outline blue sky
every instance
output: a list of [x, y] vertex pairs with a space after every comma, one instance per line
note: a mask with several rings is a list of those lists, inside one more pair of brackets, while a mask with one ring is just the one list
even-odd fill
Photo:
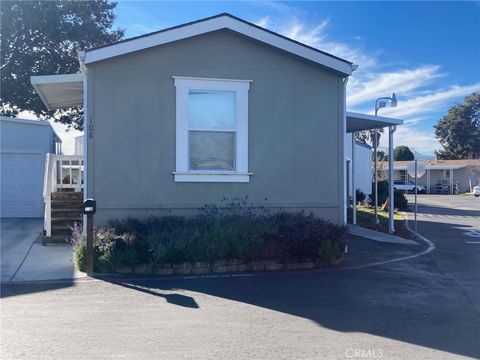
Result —
[[433, 126], [452, 105], [462, 101], [463, 97], [474, 91], [480, 91], [480, 2], [433, 2], [386, 2], [281, 2], [239, 1], [217, 2], [196, 1], [192, 2], [128, 1], [119, 1], [116, 11], [117, 17], [116, 25], [126, 29], [127, 38], [224, 12], [228, 12], [244, 19], [356, 63], [360, 65], [348, 83], [347, 110], [372, 113], [375, 99], [396, 92], [399, 100], [397, 109], [381, 109], [379, 115], [398, 117], [405, 120], [406, 124], [398, 129], [395, 143], [408, 145], [425, 154], [431, 154], [439, 145], [433, 134]]

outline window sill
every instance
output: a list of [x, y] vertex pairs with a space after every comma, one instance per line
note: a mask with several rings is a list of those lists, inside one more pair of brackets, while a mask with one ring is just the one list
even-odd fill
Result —
[[248, 183], [252, 174], [252, 173], [225, 172], [224, 172], [173, 172], [175, 182], [227, 182]]

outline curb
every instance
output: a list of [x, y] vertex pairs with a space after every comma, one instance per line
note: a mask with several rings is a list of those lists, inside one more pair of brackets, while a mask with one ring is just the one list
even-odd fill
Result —
[[419, 233], [415, 233], [410, 227], [409, 224], [408, 214], [404, 212], [402, 212], [405, 222], [405, 226], [409, 232], [410, 232], [415, 235], [426, 245], [427, 245], [427, 249], [422, 252], [422, 255], [425, 254], [432, 252], [436, 247], [434, 243]]
[[[258, 276], [274, 276], [280, 274], [288, 275], [297, 274], [305, 274], [329, 272], [334, 272], [363, 269], [386, 264], [407, 260], [423, 256], [431, 252], [436, 248], [433, 242], [417, 232], [417, 236], [427, 248], [417, 253], [410, 255], [392, 259], [370, 263], [350, 266], [325, 268], [305, 270], [306, 269], [285, 271], [285, 270], [274, 271], [252, 272], [235, 273], [213, 274], [194, 275], [184, 276], [155, 276], [155, 275], [139, 277], [140, 276], [126, 276], [122, 274], [112, 274], [106, 275], [98, 274], [98, 277], [88, 277], [68, 279], [48, 280], [24, 281], [2, 281], [0, 285], [43, 284], [66, 283], [73, 283], [92, 282], [108, 280], [127, 280], [129, 279], [138, 281], [149, 280], [187, 280], [198, 279], [221, 278], [253, 277]], [[405, 220], [405, 226], [413, 235], [414, 233], [409, 226], [408, 215], [402, 212]]]

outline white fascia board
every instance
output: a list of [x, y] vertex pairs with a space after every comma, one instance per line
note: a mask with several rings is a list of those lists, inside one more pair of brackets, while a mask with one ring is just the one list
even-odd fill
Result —
[[387, 123], [390, 125], [399, 125], [403, 124], [403, 120], [398, 119], [394, 118], [385, 117], [377, 116], [366, 114], [352, 112], [346, 111], [347, 117], [359, 119], [363, 120], [367, 120], [372, 122]]
[[265, 30], [260, 29], [249, 24], [235, 19], [228, 16], [221, 16], [213, 18], [145, 36], [96, 49], [86, 51], [85, 58], [85, 64], [88, 64], [121, 55], [184, 39], [195, 36], [223, 29], [228, 29], [237, 32], [246, 36], [309, 60], [324, 66], [335, 70], [345, 75], [351, 75], [352, 71], [352, 65], [346, 62], [304, 46], [300, 44], [277, 35]]
[[59, 75], [49, 75], [35, 76], [31, 76], [31, 84], [35, 86], [36, 85], [54, 84], [58, 83], [62, 83], [81, 82], [83, 78], [82, 79], [82, 74], [63, 74]]

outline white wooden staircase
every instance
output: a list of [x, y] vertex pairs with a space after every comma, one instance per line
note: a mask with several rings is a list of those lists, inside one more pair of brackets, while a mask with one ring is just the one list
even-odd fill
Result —
[[45, 166], [45, 172], [43, 196], [45, 204], [43, 244], [50, 244], [54, 243], [61, 244], [66, 244], [66, 238], [72, 233], [70, 228], [76, 222], [81, 224], [82, 220], [83, 198], [83, 177], [84, 171], [83, 156], [73, 155], [63, 155], [47, 154]]

